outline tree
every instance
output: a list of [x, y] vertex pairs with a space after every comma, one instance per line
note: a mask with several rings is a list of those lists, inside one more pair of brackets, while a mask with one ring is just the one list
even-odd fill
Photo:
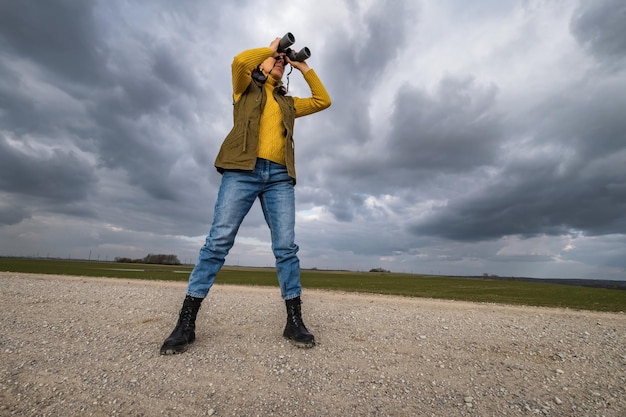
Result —
[[143, 260], [144, 263], [153, 264], [176, 265], [180, 265], [181, 263], [176, 255], [170, 254], [148, 254]]
[[125, 263], [143, 263], [150, 264], [173, 265], [181, 265], [181, 263], [176, 255], [170, 254], [149, 254], [142, 259], [133, 259], [125, 257], [116, 257], [115, 260], [116, 262]]

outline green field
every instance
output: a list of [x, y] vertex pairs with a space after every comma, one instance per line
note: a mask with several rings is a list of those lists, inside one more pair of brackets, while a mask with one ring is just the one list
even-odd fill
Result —
[[[357, 292], [480, 302], [569, 308], [587, 310], [621, 312], [626, 311], [626, 290], [594, 288], [570, 285], [482, 278], [464, 278], [408, 274], [310, 270], [303, 270], [301, 274], [302, 285], [306, 288], [311, 288]], [[90, 277], [109, 277], [154, 280], [187, 281], [191, 267], [104, 262], [14, 258], [0, 258], [0, 271], [70, 275]], [[276, 272], [269, 268], [224, 267], [217, 277], [216, 284], [271, 286], [277, 287]]]

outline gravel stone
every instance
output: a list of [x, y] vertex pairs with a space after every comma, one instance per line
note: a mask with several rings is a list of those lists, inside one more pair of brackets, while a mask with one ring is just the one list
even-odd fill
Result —
[[196, 330], [197, 340], [183, 355], [161, 356], [158, 349], [175, 324], [185, 291], [186, 283], [7, 273], [0, 271], [0, 416], [314, 416], [591, 416], [622, 417], [626, 415], [626, 318], [624, 313], [609, 313], [307, 290], [303, 294], [303, 317], [318, 343], [314, 349], [297, 349], [281, 337], [286, 313], [277, 288], [225, 286], [215, 285], [199, 312]]

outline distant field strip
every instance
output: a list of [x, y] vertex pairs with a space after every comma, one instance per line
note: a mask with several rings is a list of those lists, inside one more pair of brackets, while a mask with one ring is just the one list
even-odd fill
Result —
[[[491, 278], [472, 278], [392, 273], [310, 270], [301, 270], [301, 279], [304, 287], [339, 291], [369, 293], [491, 303], [556, 307], [599, 311], [626, 312], [626, 291], [617, 289], [595, 288], [539, 282], [532, 282]], [[132, 264], [107, 262], [19, 258], [0, 258], [0, 271], [28, 273], [155, 280], [187, 281], [192, 266]], [[225, 266], [218, 275], [216, 284], [268, 286], [278, 287], [277, 278], [274, 268], [234, 267]]]

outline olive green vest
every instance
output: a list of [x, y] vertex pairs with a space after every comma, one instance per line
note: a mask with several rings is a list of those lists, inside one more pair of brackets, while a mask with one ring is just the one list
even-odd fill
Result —
[[[223, 142], [215, 162], [215, 166], [221, 174], [226, 170], [253, 170], [257, 160], [259, 137], [259, 125], [261, 114], [267, 98], [263, 84], [253, 79], [245, 92], [235, 104], [233, 112], [234, 126]], [[279, 94], [276, 87], [272, 93], [282, 112], [285, 142], [285, 160], [289, 176], [296, 180], [294, 149], [293, 132], [295, 117], [295, 110], [293, 97]]]

